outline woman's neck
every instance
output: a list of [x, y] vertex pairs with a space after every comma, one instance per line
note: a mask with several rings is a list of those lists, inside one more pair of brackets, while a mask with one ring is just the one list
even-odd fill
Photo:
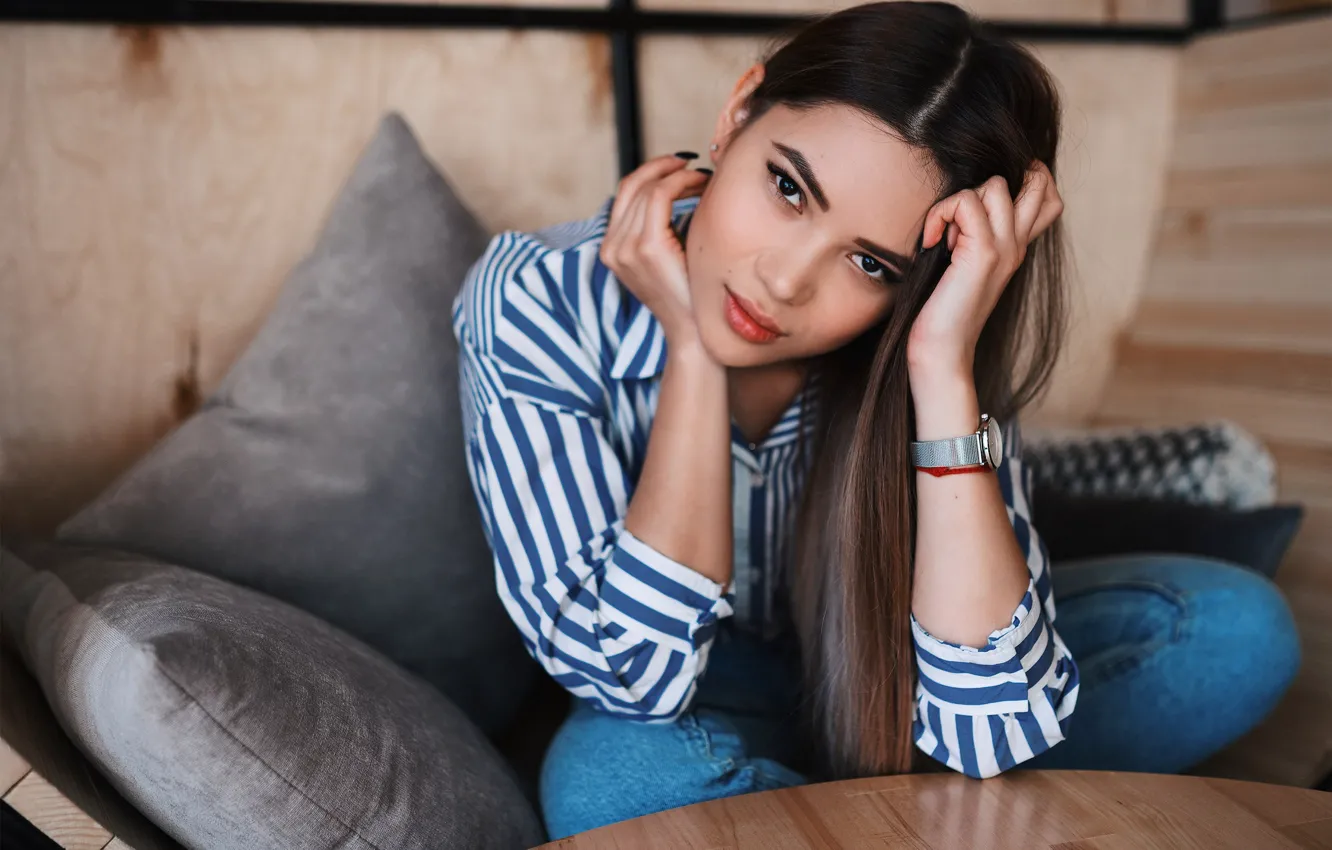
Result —
[[804, 384], [808, 366], [802, 361], [788, 362], [756, 367], [727, 368], [728, 394], [732, 419], [750, 444], [760, 444], [787, 410]]

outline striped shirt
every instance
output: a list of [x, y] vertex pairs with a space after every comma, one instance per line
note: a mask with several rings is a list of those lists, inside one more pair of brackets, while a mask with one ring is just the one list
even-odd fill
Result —
[[[591, 217], [528, 232], [510, 230], [497, 234], [469, 270], [453, 306], [454, 330], [460, 344], [461, 393], [468, 467], [494, 557], [498, 593], [534, 658], [571, 693], [605, 711], [645, 722], [671, 722], [690, 706], [721, 619], [768, 638], [790, 627], [783, 589], [790, 568], [792, 530], [805, 467], [796, 457], [801, 408], [816, 401], [817, 384], [809, 381], [761, 444], [750, 444], [732, 423], [734, 557], [732, 577], [725, 587], [656, 550], [624, 528], [625, 514], [643, 463], [666, 358], [664, 330], [658, 321], [598, 258], [614, 196]], [[1006, 455], [997, 471], [1007, 511], [1031, 574], [1026, 593], [1009, 622], [977, 649], [936, 639], [911, 617], [917, 667], [913, 737], [917, 747], [954, 769], [975, 777], [993, 776], [1063, 740], [1078, 693], [1077, 667], [1052, 625], [1055, 615], [1046, 548], [1031, 522], [1031, 474], [1022, 466], [1020, 428], [1006, 422]], [[675, 200], [671, 222], [683, 237], [699, 198]]]

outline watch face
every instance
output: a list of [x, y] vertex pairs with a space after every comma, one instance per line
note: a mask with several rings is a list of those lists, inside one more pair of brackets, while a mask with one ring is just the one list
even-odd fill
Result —
[[1002, 463], [1004, 455], [1003, 437], [998, 422], [991, 418], [988, 422], [986, 433], [986, 445], [993, 467], [997, 468]]

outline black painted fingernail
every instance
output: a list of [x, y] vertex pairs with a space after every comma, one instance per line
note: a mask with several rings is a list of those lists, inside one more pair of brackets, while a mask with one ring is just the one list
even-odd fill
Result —
[[709, 168], [702, 167], [693, 169], [698, 172], [705, 173], [709, 175], [713, 175], [713, 170]]
[[674, 156], [684, 159], [689, 160], [697, 158], [700, 154], [690, 151], [676, 151]]

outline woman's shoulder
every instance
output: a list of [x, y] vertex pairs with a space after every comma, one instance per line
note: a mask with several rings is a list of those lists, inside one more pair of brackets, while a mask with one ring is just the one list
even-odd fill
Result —
[[[616, 197], [614, 193], [605, 199], [595, 213], [590, 217], [557, 223], [531, 232], [511, 231], [519, 237], [534, 242], [546, 251], [557, 252], [573, 250], [592, 244], [599, 246], [607, 231], [612, 207]], [[699, 200], [697, 196], [676, 199], [672, 202], [671, 219], [678, 233], [689, 219]]]
[[557, 252], [574, 250], [592, 243], [599, 244], [606, 232], [614, 199], [614, 194], [604, 200], [596, 212], [589, 217], [552, 224], [537, 230], [521, 233], [522, 237], [537, 243], [546, 251]]
[[[596, 211], [588, 217], [555, 223], [535, 230], [507, 229], [492, 236], [486, 248], [468, 271], [464, 289], [471, 287], [473, 296], [490, 287], [532, 284], [539, 290], [547, 289], [552, 281], [572, 293], [576, 284], [589, 282], [594, 278], [604, 286], [607, 270], [599, 258], [600, 246], [607, 232], [612, 208], [616, 196], [612, 194], [603, 200]], [[674, 200], [671, 213], [673, 226], [682, 233], [699, 199], [695, 196]], [[546, 274], [530, 275], [534, 270], [543, 270]], [[533, 296], [542, 297], [542, 291], [534, 291]], [[571, 275], [578, 277], [579, 281], [568, 279]]]
[[468, 268], [454, 303], [453, 318], [456, 334], [461, 339], [488, 328], [493, 330], [498, 312], [515, 299], [534, 302], [534, 307], [551, 313], [561, 311], [567, 299], [564, 292], [582, 289], [582, 281], [571, 278], [590, 274], [590, 261], [570, 262], [570, 258], [595, 260], [609, 220], [613, 196], [604, 201], [596, 212], [589, 217], [560, 222], [535, 230], [507, 229], [494, 234], [481, 254]]
[[604, 200], [596, 212], [588, 217], [559, 222], [535, 230], [507, 229], [492, 236], [485, 250], [473, 265], [469, 276], [492, 277], [501, 269], [510, 279], [527, 267], [543, 262], [549, 262], [552, 256], [584, 251], [589, 248], [598, 249], [607, 229], [614, 195]]
[[[542, 345], [571, 354], [575, 348], [585, 348], [588, 356], [599, 359], [609, 354], [608, 344], [623, 330], [620, 326], [637, 301], [599, 258], [615, 195], [610, 195], [589, 217], [560, 222], [535, 230], [506, 230], [493, 235], [484, 251], [468, 270], [452, 307], [455, 336], [479, 352], [491, 353], [539, 338]], [[671, 221], [680, 233], [699, 198], [691, 197], [674, 201]]]

